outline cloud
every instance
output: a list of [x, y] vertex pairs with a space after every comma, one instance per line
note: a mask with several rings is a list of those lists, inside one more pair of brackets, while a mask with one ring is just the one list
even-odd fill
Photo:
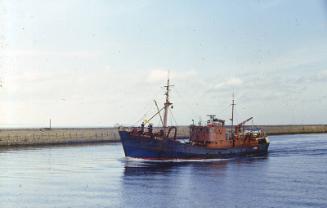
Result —
[[263, 0], [259, 1], [251, 1], [252, 8], [253, 6], [254, 8], [262, 10], [263, 9], [268, 9], [281, 5], [281, 0]]
[[150, 83], [152, 83], [166, 80], [168, 76], [168, 72], [169, 74], [170, 79], [177, 80], [184, 80], [188, 79], [195, 78], [197, 74], [195, 71], [179, 71], [164, 69], [154, 69], [149, 72], [146, 78], [146, 81]]
[[92, 101], [101, 99], [111, 100], [118, 97], [116, 93], [113, 97], [113, 92], [118, 90], [123, 93], [123, 89], [125, 85], [119, 84], [129, 75], [117, 73], [115, 71], [106, 69], [99, 69], [95, 72], [90, 70], [39, 70], [35, 69], [33, 70], [13, 70], [4, 74], [3, 79], [4, 83], [3, 89], [12, 98], [17, 99], [22, 101], [27, 100], [39, 101], [40, 100], [60, 100], [61, 98], [65, 98], [69, 100], [73, 99], [79, 101]]
[[300, 76], [299, 78], [295, 80], [295, 82], [305, 84], [312, 84], [320, 82], [327, 82], [327, 70], [321, 70], [313, 74], [308, 74]]
[[316, 77], [316, 81], [320, 81], [325, 82], [327, 81], [327, 70], [323, 70], [319, 72], [318, 73]]
[[243, 84], [243, 81], [239, 78], [234, 77], [229, 79], [228, 79], [218, 84], [213, 88], [216, 89], [220, 89], [230, 87], [235, 87], [239, 86]]
[[6, 49], [8, 50], [1, 50], [0, 53], [1, 56], [14, 57], [20, 56], [25, 57], [64, 57], [71, 58], [69, 57], [88, 58], [93, 58], [98, 56], [100, 52], [95, 51], [77, 50], [70, 51], [64, 50], [66, 51], [52, 50], [44, 50], [28, 49], [10, 50]]
[[167, 79], [168, 75], [168, 71], [159, 69], [155, 69], [157, 70], [152, 70], [148, 75], [146, 79], [147, 82], [154, 82], [161, 81]]

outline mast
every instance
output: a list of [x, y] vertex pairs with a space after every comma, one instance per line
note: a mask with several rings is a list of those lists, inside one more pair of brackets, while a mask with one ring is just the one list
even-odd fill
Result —
[[231, 131], [230, 129], [231, 132], [231, 136], [234, 141], [233, 129], [234, 127], [234, 106], [236, 105], [235, 102], [234, 94], [233, 92], [232, 102], [231, 106], [232, 104], [232, 111], [231, 126]]
[[174, 85], [170, 85], [169, 72], [168, 75], [167, 84], [168, 85], [164, 86], [166, 89], [165, 97], [166, 95], [166, 100], [164, 104], [164, 111], [163, 126], [165, 129], [168, 125], [167, 124], [168, 117], [168, 113], [169, 107], [172, 103], [169, 101], [169, 97], [170, 87]]

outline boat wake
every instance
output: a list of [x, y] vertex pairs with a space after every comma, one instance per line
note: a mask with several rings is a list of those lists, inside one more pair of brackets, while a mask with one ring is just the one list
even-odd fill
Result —
[[222, 159], [158, 159], [145, 159], [139, 158], [126, 157], [119, 159], [124, 162], [138, 162], [155, 163], [175, 163], [196, 162], [211, 162], [224, 161], [231, 160], [234, 158]]

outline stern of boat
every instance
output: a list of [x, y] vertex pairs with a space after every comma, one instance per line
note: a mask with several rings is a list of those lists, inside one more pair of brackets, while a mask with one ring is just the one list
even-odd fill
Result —
[[267, 136], [265, 137], [259, 138], [258, 141], [258, 151], [260, 154], [264, 154], [268, 153], [268, 149], [270, 144], [269, 138]]

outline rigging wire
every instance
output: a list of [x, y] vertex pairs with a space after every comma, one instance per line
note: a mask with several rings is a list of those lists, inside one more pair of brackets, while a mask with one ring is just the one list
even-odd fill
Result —
[[[186, 106], [192, 113], [196, 112], [197, 116], [197, 117], [201, 117], [199, 113], [198, 115], [199, 110], [199, 106], [194, 104], [190, 104], [190, 102], [184, 102], [184, 106]], [[134, 122], [133, 126], [134, 125], [138, 124], [139, 122], [145, 119], [147, 115], [152, 109], [150, 102], [149, 105], [145, 106], [147, 107], [142, 109], [147, 109], [148, 109], [145, 114], [142, 114], [138, 120]], [[177, 92], [172, 94], [176, 94], [183, 102], [183, 96], [180, 92], [176, 86], [175, 87], [173, 92]], [[161, 95], [162, 86], [161, 88], [157, 90], [153, 97], [157, 97], [160, 92]], [[225, 111], [231, 106], [229, 104], [227, 107], [219, 111], [218, 114], [220, 114]], [[169, 108], [169, 110], [171, 113], [173, 119], [177, 126], [177, 124], [176, 120], [174, 117], [171, 110]], [[207, 90], [200, 96], [198, 96], [199, 99], [205, 95], [208, 90]], [[214, 84], [213, 86], [209, 88], [209, 90], [213, 89], [215, 86]], [[146, 110], [142, 110], [144, 111]]]
[[[197, 105], [190, 105], [190, 103], [188, 102], [184, 102], [186, 103], [185, 105], [191, 112], [199, 112], [199, 106]], [[215, 114], [219, 115], [222, 114], [222, 113], [227, 111], [228, 107], [229, 109], [231, 105], [229, 103], [226, 107], [220, 110]], [[175, 88], [174, 93], [175, 91], [178, 96], [179, 96], [181, 100], [183, 100], [183, 96], [182, 95], [176, 87]], [[206, 94], [205, 92], [204, 94], [202, 94], [199, 98]], [[201, 117], [198, 113], [197, 113], [197, 117]], [[228, 119], [229, 121], [229, 118]]]
[[[152, 107], [150, 107], [154, 104], [152, 102], [150, 105], [150, 102], [147, 106], [146, 104], [146, 108], [145, 106], [142, 110], [143, 113], [145, 111], [146, 113], [141, 116], [137, 117], [140, 118], [134, 122], [133, 125], [136, 125], [147, 117], [147, 115], [152, 109]], [[152, 97], [152, 98], [156, 98], [161, 91], [162, 90], [162, 86], [161, 88], [156, 91], [156, 92]]]
[[160, 120], [157, 120], [157, 125], [158, 127], [162, 125]]
[[[175, 118], [171, 109], [169, 107], [169, 111], [171, 115], [171, 117], [175, 123], [176, 126], [178, 126], [177, 122]], [[172, 122], [171, 121], [171, 123], [172, 123]]]
[[217, 114], [222, 114], [222, 112], [226, 112], [227, 110], [228, 109], [229, 109], [231, 105], [229, 103], [225, 108], [217, 112]]

